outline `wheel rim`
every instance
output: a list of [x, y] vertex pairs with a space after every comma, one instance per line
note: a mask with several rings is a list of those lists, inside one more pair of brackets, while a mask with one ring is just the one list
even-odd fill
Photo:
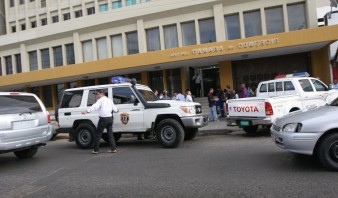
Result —
[[165, 127], [161, 130], [161, 132], [162, 136], [164, 140], [169, 142], [170, 141], [174, 140], [176, 137], [176, 133], [174, 128], [169, 126]]
[[335, 160], [333, 161], [338, 162], [338, 141], [336, 141], [330, 145], [329, 150], [329, 154], [332, 160]]
[[90, 142], [91, 138], [91, 135], [89, 131], [87, 130], [82, 130], [80, 131], [80, 135], [79, 140], [80, 138], [81, 142], [86, 143]]

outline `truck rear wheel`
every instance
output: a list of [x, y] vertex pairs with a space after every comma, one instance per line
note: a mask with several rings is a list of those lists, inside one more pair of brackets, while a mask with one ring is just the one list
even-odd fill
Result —
[[329, 169], [333, 170], [338, 171], [338, 133], [332, 133], [334, 134], [329, 134], [320, 141], [317, 154], [319, 160], [323, 166]]
[[198, 128], [187, 128], [185, 131], [185, 135], [184, 140], [190, 140], [194, 139], [198, 131]]
[[[113, 133], [115, 141], [115, 142], [119, 142], [118, 141], [121, 137], [121, 133]], [[107, 133], [103, 133], [102, 135], [102, 139], [107, 143], [109, 143], [108, 133], [107, 135]]]
[[95, 130], [93, 126], [88, 124], [80, 124], [76, 129], [74, 138], [77, 145], [78, 146], [81, 148], [85, 149], [90, 148], [92, 147], [94, 142], [94, 138]]
[[246, 133], [251, 134], [256, 133], [258, 128], [258, 125], [253, 125], [251, 126], [247, 126], [243, 127], [243, 129]]
[[184, 130], [182, 126], [177, 120], [168, 118], [170, 119], [165, 119], [161, 121], [160, 122], [157, 126], [156, 129], [156, 136], [161, 145], [168, 148], [175, 148], [179, 146], [183, 142], [184, 138]]

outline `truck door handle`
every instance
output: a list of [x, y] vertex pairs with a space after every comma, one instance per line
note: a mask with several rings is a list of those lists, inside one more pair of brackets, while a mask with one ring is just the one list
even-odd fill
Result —
[[64, 113], [65, 116], [70, 116], [72, 114], [69, 112]]
[[130, 111], [140, 111], [140, 109], [133, 109]]

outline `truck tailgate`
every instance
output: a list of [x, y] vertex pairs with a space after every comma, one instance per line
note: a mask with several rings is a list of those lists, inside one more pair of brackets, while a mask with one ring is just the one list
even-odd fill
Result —
[[228, 109], [229, 117], [266, 117], [265, 108], [265, 99], [253, 98], [244, 98], [242, 99], [234, 99], [228, 100]]

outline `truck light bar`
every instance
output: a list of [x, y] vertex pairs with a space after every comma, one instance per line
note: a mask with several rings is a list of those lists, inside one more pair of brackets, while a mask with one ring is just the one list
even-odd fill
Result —
[[274, 78], [276, 79], [279, 78], [283, 78], [298, 77], [309, 77], [310, 75], [306, 72], [298, 72], [300, 73], [288, 74], [284, 74], [278, 75]]
[[130, 79], [120, 76], [115, 76], [111, 78], [112, 85], [113, 84], [125, 82], [130, 82]]

